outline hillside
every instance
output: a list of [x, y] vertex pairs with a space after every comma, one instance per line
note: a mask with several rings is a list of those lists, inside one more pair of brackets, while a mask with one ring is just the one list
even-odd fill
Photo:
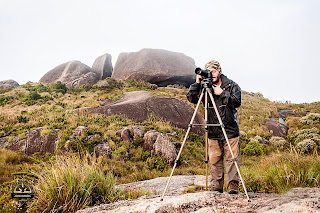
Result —
[[[163, 176], [169, 176], [171, 168], [164, 153], [143, 149], [145, 139], [141, 136], [136, 138], [129, 129], [128, 136], [132, 139], [126, 140], [116, 132], [127, 127], [132, 130], [139, 129], [142, 135], [153, 129], [167, 137], [169, 141], [174, 142], [177, 150], [187, 130], [170, 125], [163, 119], [155, 116], [151, 116], [143, 122], [137, 122], [120, 115], [107, 116], [103, 114], [86, 113], [85, 108], [90, 107], [100, 107], [122, 98], [124, 92], [141, 91], [149, 91], [153, 97], [164, 96], [175, 98], [187, 102], [185, 95], [189, 91], [185, 88], [165, 87], [161, 88], [149, 83], [130, 80], [122, 81], [108, 78], [93, 85], [84, 85], [77, 89], [69, 89], [64, 84], [58, 83], [47, 85], [29, 82], [14, 89], [0, 90], [0, 144], [2, 148], [0, 152], [0, 177], [1, 191], [0, 204], [2, 209], [15, 208], [15, 204], [10, 198], [10, 187], [14, 181], [20, 178], [28, 179], [34, 184], [36, 192], [36, 199], [29, 201], [26, 208], [32, 207], [35, 211], [47, 208], [56, 209], [54, 202], [66, 209], [58, 211], [73, 211], [102, 203], [109, 203], [117, 200], [134, 198], [151, 193], [140, 189], [125, 191], [114, 190], [114, 185], [150, 179]], [[241, 171], [249, 192], [278, 193], [286, 192], [293, 187], [319, 187], [320, 171], [320, 158], [318, 154], [320, 142], [319, 130], [320, 126], [320, 102], [307, 104], [275, 103], [256, 93], [242, 93], [242, 106], [238, 109], [241, 134], [241, 150], [242, 158]], [[180, 159], [180, 164], [175, 171], [175, 175], [205, 175], [204, 157], [205, 153], [203, 136], [191, 133]], [[38, 137], [49, 138], [54, 130], [58, 130], [57, 148], [55, 153], [34, 153], [26, 156], [22, 151], [13, 152], [9, 150], [13, 143], [28, 139], [30, 130], [34, 130], [43, 127]], [[79, 202], [71, 204], [66, 201], [74, 199], [67, 193], [79, 191], [71, 182], [69, 188], [57, 198], [54, 186], [58, 187], [63, 183], [65, 174], [72, 174], [73, 181], [82, 183], [92, 191], [88, 194], [78, 194]], [[284, 137], [273, 137], [273, 133], [266, 127], [265, 122], [271, 118], [279, 119], [278, 110], [291, 109], [284, 119], [289, 134]], [[100, 143], [108, 144], [106, 154], [99, 157], [91, 154]], [[77, 135], [74, 131], [79, 127], [84, 127], [83, 134]], [[84, 183], [101, 184], [99, 188], [94, 188]], [[74, 170], [68, 170], [69, 165], [73, 165]], [[200, 114], [205, 111], [201, 107]], [[97, 178], [90, 179], [91, 175]]]

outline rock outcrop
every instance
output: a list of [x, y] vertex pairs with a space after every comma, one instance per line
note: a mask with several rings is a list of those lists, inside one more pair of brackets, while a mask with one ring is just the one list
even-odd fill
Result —
[[160, 133], [157, 138], [154, 144], [153, 145], [153, 149], [154, 149], [156, 153], [161, 153], [163, 157], [165, 157], [168, 164], [169, 164], [172, 166], [173, 166], [175, 159], [176, 161], [177, 155], [175, 145], [163, 134]]
[[112, 78], [127, 80], [127, 79], [142, 80], [155, 84], [159, 86], [165, 86], [173, 84], [178, 84], [182, 85], [187, 86], [195, 81], [195, 75], [194, 71], [196, 67], [195, 62], [192, 58], [185, 55], [181, 53], [174, 52], [158, 49], [143, 49], [137, 52], [127, 53], [123, 53], [119, 54], [112, 76]]
[[106, 53], [106, 54], [103, 55], [97, 58], [94, 62], [92, 66], [92, 71], [97, 74], [100, 80], [102, 80], [108, 77], [111, 77], [113, 70], [111, 59], [112, 59], [111, 55]]
[[94, 151], [97, 157], [105, 155], [105, 156], [110, 157], [111, 157], [112, 152], [111, 148], [107, 142], [102, 142], [100, 143], [94, 147]]
[[65, 63], [58, 66], [48, 72], [40, 79], [39, 83], [41, 83], [45, 84], [57, 82], [59, 81], [67, 86], [71, 88], [77, 88], [81, 86], [81, 85], [88, 84], [92, 85], [101, 80], [101, 74], [100, 76], [96, 73], [88, 66], [84, 64], [79, 61], [72, 61]]
[[147, 132], [146, 132], [144, 136], [144, 141], [143, 146], [142, 146], [144, 150], [152, 151], [152, 150], [156, 153], [161, 153], [161, 155], [165, 158], [166, 158], [167, 163], [173, 166], [173, 164], [177, 157], [176, 146], [170, 141], [166, 135], [156, 131], [157, 130], [151, 130]]
[[168, 177], [161, 177], [149, 180], [120, 185], [116, 187], [126, 191], [126, 188], [135, 189], [149, 189], [152, 195], [144, 196], [136, 199], [120, 201], [109, 204], [103, 204], [98, 206], [92, 207], [77, 211], [79, 213], [90, 213], [115, 212], [119, 213], [130, 212], [149, 213], [180, 212], [195, 212], [199, 213], [216, 212], [255, 212], [262, 213], [266, 212], [271, 213], [282, 212], [286, 213], [311, 212], [319, 212], [320, 204], [320, 188], [294, 188], [285, 194], [275, 194], [249, 193], [250, 202], [249, 203], [244, 193], [233, 195], [211, 191], [194, 191], [194, 193], [186, 193], [186, 190], [197, 186], [200, 188], [205, 186], [205, 176], [196, 175], [190, 176], [173, 176], [170, 183], [164, 200], [160, 202], [160, 198], [168, 180]]
[[144, 136], [144, 140], [143, 149], [146, 150], [150, 151], [153, 150], [153, 146], [157, 139], [160, 133], [155, 130], [151, 130], [147, 132], [146, 132]]
[[16, 81], [12, 80], [3, 80], [5, 81], [0, 81], [0, 89], [9, 89], [18, 87], [19, 85]]
[[[135, 91], [131, 92], [124, 93], [124, 97], [119, 100], [115, 101], [106, 102], [105, 106], [93, 108], [78, 109], [78, 114], [91, 113], [97, 113], [104, 114], [108, 116], [116, 114], [117, 115], [121, 115], [134, 120], [137, 122], [142, 122], [148, 119], [152, 114], [180, 128], [187, 128], [193, 113], [195, 109], [185, 102], [178, 99], [164, 96], [152, 96], [151, 92], [143, 91]], [[204, 123], [203, 118], [198, 112], [195, 119], [195, 123]], [[193, 127], [192, 131], [196, 133], [203, 134], [203, 129], [199, 127]]]
[[59, 140], [58, 129], [53, 130], [47, 134], [46, 135], [42, 135], [42, 133], [44, 129], [43, 127], [38, 127], [40, 128], [33, 129], [25, 133], [25, 138], [20, 139], [19, 136], [17, 136], [10, 140], [10, 137], [7, 137], [0, 139], [0, 148], [5, 148], [13, 151], [17, 151], [19, 150], [27, 154], [27, 155], [31, 155], [37, 152], [37, 153], [44, 154], [48, 153], [55, 154], [55, 153], [57, 149], [57, 144]]
[[130, 125], [130, 126], [125, 127], [121, 129], [116, 132], [116, 136], [120, 137], [123, 141], [131, 141], [135, 140], [139, 138], [143, 138], [144, 133], [142, 129], [144, 129], [144, 126], [134, 126]]

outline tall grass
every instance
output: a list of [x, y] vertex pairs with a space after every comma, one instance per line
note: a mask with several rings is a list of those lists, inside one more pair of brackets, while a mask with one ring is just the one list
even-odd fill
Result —
[[248, 191], [256, 192], [277, 193], [283, 193], [294, 187], [320, 187], [320, 157], [316, 155], [314, 156], [301, 155], [292, 153], [281, 153], [279, 154], [275, 154], [258, 158], [250, 158], [245, 159], [241, 169], [245, 180]]
[[46, 163], [42, 164], [37, 173], [36, 173], [39, 179], [37, 184], [35, 186], [36, 195], [34, 200], [30, 207], [30, 212], [73, 212], [79, 209], [101, 203], [109, 203], [117, 199], [117, 192], [114, 187], [115, 179], [111, 173], [103, 171], [101, 167], [101, 161], [94, 157], [88, 155], [82, 159], [77, 156], [61, 157], [63, 156], [57, 157], [56, 162]]

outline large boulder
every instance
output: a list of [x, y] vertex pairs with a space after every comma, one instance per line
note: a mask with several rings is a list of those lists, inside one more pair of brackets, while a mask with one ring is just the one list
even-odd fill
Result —
[[45, 84], [58, 82], [59, 81], [67, 86], [71, 88], [77, 88], [81, 86], [81, 85], [88, 84], [92, 85], [101, 80], [100, 76], [96, 73], [88, 66], [84, 64], [79, 61], [72, 61], [65, 63], [58, 66], [48, 72], [41, 78], [39, 82]]
[[92, 71], [97, 74], [100, 79], [101, 80], [102, 80], [108, 77], [111, 77], [113, 69], [111, 59], [112, 59], [111, 55], [106, 53], [106, 54], [103, 55], [97, 58], [94, 62], [92, 66]]
[[38, 152], [42, 154], [48, 153], [55, 154], [57, 147], [58, 142], [59, 140], [58, 129], [52, 131], [48, 134], [46, 135], [42, 135], [42, 131], [44, 130], [43, 126], [35, 129], [31, 130], [26, 133], [27, 139], [26, 154], [30, 155], [31, 154]]
[[177, 157], [176, 149], [174, 145], [164, 134], [160, 133], [157, 138], [154, 144], [153, 143], [153, 148], [157, 154], [158, 153], [160, 152], [162, 156], [166, 158], [168, 164], [169, 163], [172, 167]]
[[[105, 106], [93, 108], [81, 108], [77, 110], [79, 114], [95, 113], [104, 114], [108, 116], [113, 115], [121, 115], [127, 118], [135, 120], [137, 122], [142, 122], [148, 119], [152, 115], [161, 118], [165, 121], [177, 127], [187, 129], [195, 109], [185, 102], [175, 98], [163, 96], [152, 96], [151, 92], [145, 91], [135, 91], [131, 92], [126, 92], [123, 97], [119, 100], [106, 102]], [[204, 123], [203, 117], [197, 112], [194, 123]], [[195, 127], [191, 130], [196, 133], [203, 134], [203, 129], [199, 127]]]
[[112, 76], [113, 78], [125, 80], [129, 79], [138, 80], [143, 80], [155, 84], [159, 86], [166, 86], [172, 84], [179, 84], [187, 86], [195, 81], [195, 75], [194, 71], [196, 67], [195, 62], [192, 58], [185, 55], [185, 54], [174, 52], [158, 49], [143, 49], [138, 52], [128, 53], [123, 53], [119, 54]]
[[53, 130], [44, 136], [42, 133], [45, 128], [41, 127], [38, 128], [34, 129], [33, 129], [25, 133], [25, 137], [21, 139], [17, 136], [10, 140], [10, 137], [5, 137], [0, 139], [0, 148], [5, 148], [14, 151], [21, 151], [29, 155], [36, 153], [44, 154], [49, 153], [54, 154], [56, 153], [57, 145], [59, 140], [58, 129]]
[[144, 140], [143, 149], [146, 150], [150, 151], [153, 150], [154, 146], [154, 144], [156, 141], [160, 133], [155, 130], [151, 130], [147, 132], [146, 133], [144, 136]]
[[107, 142], [102, 142], [100, 143], [94, 147], [94, 151], [97, 157], [105, 155], [105, 156], [110, 157], [111, 157], [112, 152], [111, 148]]
[[5, 81], [0, 81], [0, 89], [9, 89], [18, 87], [19, 85], [16, 81], [12, 80], [3, 80]]

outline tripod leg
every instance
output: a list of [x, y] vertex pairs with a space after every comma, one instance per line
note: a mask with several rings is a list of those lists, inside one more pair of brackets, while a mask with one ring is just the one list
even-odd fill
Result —
[[206, 129], [205, 134], [205, 155], [206, 171], [206, 182], [205, 189], [207, 192], [208, 188], [208, 126], [206, 124], [208, 124], [208, 93], [206, 90], [205, 96], [205, 131]]
[[231, 154], [238, 173], [242, 184], [246, 195], [249, 203], [250, 202], [251, 202], [248, 195], [246, 187], [241, 175], [240, 170], [236, 161], [231, 147], [225, 129], [216, 105], [212, 94], [212, 91], [208, 89], [207, 91], [208, 91], [210, 98], [214, 107], [215, 112], [219, 121], [219, 125], [220, 124], [225, 138]]
[[179, 159], [183, 148], [188, 136], [190, 131], [195, 118], [202, 99], [204, 94], [204, 92], [205, 90], [203, 89], [200, 96], [199, 100], [197, 104], [194, 112], [189, 125], [185, 136], [179, 152], [177, 157], [174, 163], [173, 169], [172, 170], [168, 181], [164, 190], [163, 194], [161, 198], [161, 200], [162, 202], [164, 197], [170, 182], [174, 171], [177, 164], [178, 159]]

